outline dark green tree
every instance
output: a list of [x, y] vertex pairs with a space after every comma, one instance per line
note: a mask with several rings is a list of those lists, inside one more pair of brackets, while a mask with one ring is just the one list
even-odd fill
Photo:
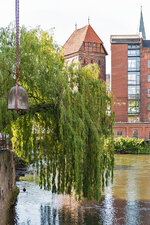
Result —
[[85, 197], [88, 199], [95, 199], [99, 200], [103, 189], [107, 184], [113, 169], [114, 157], [112, 128], [113, 124], [112, 101], [111, 94], [106, 91], [106, 83], [98, 78], [98, 67], [95, 65], [89, 65], [82, 69], [79, 63], [67, 67], [64, 62], [63, 51], [54, 42], [52, 36], [40, 29], [40, 28], [28, 30], [23, 26], [20, 30], [20, 84], [27, 90], [29, 97], [29, 104], [30, 110], [21, 112], [11, 111], [7, 111], [7, 95], [10, 88], [15, 85], [15, 62], [16, 58], [15, 47], [15, 32], [13, 26], [8, 27], [0, 29], [0, 127], [0, 132], [7, 134], [11, 138], [13, 151], [20, 157], [29, 162], [33, 162], [37, 167], [40, 177], [40, 185], [51, 190], [56, 193], [75, 193], [77, 197]]

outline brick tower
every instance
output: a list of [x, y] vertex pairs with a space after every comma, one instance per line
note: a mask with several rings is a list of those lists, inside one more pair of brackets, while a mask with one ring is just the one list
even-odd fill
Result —
[[75, 62], [80, 61], [82, 66], [85, 66], [90, 63], [97, 63], [100, 69], [99, 79], [100, 78], [106, 81], [106, 58], [105, 60], [106, 55], [108, 55], [102, 41], [90, 25], [87, 25], [82, 28], [78, 29], [75, 30], [69, 38], [64, 45], [64, 56], [68, 64]]

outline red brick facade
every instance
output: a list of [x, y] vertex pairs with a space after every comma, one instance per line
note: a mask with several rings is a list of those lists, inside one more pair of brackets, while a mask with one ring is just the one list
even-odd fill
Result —
[[150, 110], [148, 110], [148, 103], [150, 103], [150, 94], [148, 94], [148, 89], [150, 89], [150, 82], [148, 82], [148, 75], [150, 75], [150, 68], [148, 68], [148, 60], [150, 60], [150, 49], [142, 48], [141, 49], [141, 121], [144, 122], [150, 122]]
[[134, 136], [133, 133], [134, 135], [134, 130], [137, 130], [138, 132], [138, 138], [148, 140], [150, 140], [150, 124], [148, 123], [135, 123], [137, 124], [133, 123], [116, 123], [113, 129], [115, 137], [117, 137], [118, 136], [117, 131], [122, 131], [122, 135], [120, 136], [124, 137], [128, 137], [127, 136], [132, 138]]
[[117, 122], [128, 122], [127, 105], [128, 105], [127, 96], [128, 92], [127, 88], [128, 88], [127, 82], [128, 82], [127, 78], [128, 66], [128, 45], [126, 44], [123, 45], [112, 45], [111, 48], [111, 64], [112, 68], [111, 73], [112, 78], [111, 83], [112, 81], [111, 85], [112, 91], [114, 95], [114, 104], [115, 120]]
[[[148, 60], [150, 60], [150, 46], [150, 41], [143, 41], [141, 37], [137, 35], [133, 36], [114, 36], [111, 40], [111, 86], [114, 97], [114, 104], [113, 109], [115, 113], [115, 119], [114, 134], [115, 136], [132, 137], [136, 136], [139, 138], [143, 138], [146, 140], [150, 140], [150, 75], [148, 79], [148, 75], [150, 74], [150, 61], [148, 67]], [[132, 72], [132, 67], [130, 72], [128, 66], [128, 61], [133, 57], [128, 55], [128, 46], [133, 45], [139, 45], [140, 42], [140, 53], [139, 57], [140, 65], [140, 85], [140, 103], [139, 120], [134, 123], [129, 122], [129, 113], [128, 107], [129, 101], [132, 102], [129, 98], [128, 87], [129, 89], [128, 73], [133, 73]], [[130, 85], [134, 87], [134, 85]]]

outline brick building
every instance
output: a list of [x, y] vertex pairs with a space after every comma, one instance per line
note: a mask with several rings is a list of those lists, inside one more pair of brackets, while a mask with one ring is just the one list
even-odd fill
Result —
[[115, 97], [114, 103], [115, 121], [114, 132], [115, 136], [120, 136], [127, 137], [125, 136], [143, 138], [149, 141], [150, 137], [150, 40], [146, 40], [142, 11], [141, 12], [141, 16], [140, 23], [139, 34], [135, 35], [112, 35], [111, 38], [111, 85], [112, 91]]
[[82, 66], [84, 66], [90, 63], [97, 63], [100, 69], [100, 72], [99, 77], [104, 80], [106, 80], [106, 60], [105, 58], [107, 54], [106, 50], [102, 41], [90, 25], [87, 25], [82, 28], [78, 29], [75, 30], [69, 38], [64, 45], [64, 55], [65, 59], [68, 64], [75, 62], [80, 61]]

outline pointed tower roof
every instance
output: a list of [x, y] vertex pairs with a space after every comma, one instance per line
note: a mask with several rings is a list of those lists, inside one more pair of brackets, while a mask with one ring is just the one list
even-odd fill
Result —
[[142, 8], [141, 6], [141, 12], [140, 21], [139, 32], [143, 34], [142, 35], [143, 40], [146, 40], [146, 37], [145, 30], [143, 17]]
[[82, 28], [78, 29], [75, 30], [69, 38], [64, 45], [64, 55], [68, 55], [79, 51], [84, 41], [85, 42], [90, 42], [103, 44], [102, 40], [99, 37], [96, 33], [91, 26], [92, 25], [87, 25]]

